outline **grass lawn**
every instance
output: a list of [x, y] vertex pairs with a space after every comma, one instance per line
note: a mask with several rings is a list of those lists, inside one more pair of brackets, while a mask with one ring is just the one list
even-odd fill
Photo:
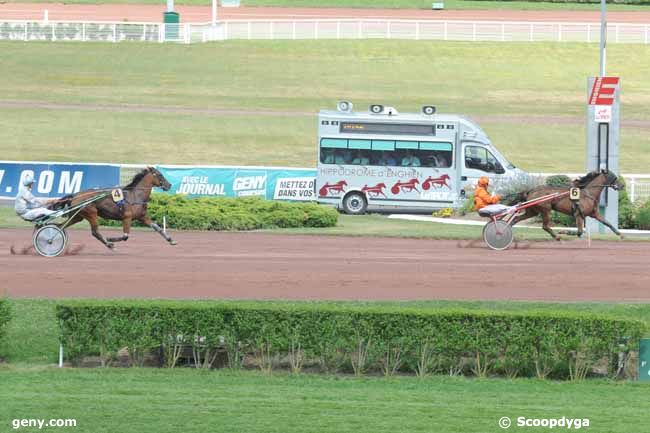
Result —
[[[418, 111], [423, 104], [434, 103], [441, 112], [455, 112], [481, 118], [480, 123], [499, 149], [515, 164], [528, 171], [580, 172], [584, 170], [584, 121], [586, 77], [597, 73], [598, 51], [596, 44], [550, 43], [484, 43], [366, 40], [362, 41], [234, 41], [186, 46], [152, 44], [0, 43], [3, 53], [0, 110], [0, 153], [3, 159], [141, 163], [182, 163], [309, 166], [315, 165], [316, 113], [323, 108], [333, 109], [337, 100], [350, 98], [361, 111], [371, 102], [390, 103], [402, 111]], [[623, 77], [622, 119], [648, 120], [646, 107], [650, 104], [650, 89], [645, 72], [650, 66], [650, 46], [613, 44], [608, 47], [608, 73]], [[621, 172], [645, 172], [650, 162], [648, 127], [626, 126], [621, 130]], [[60, 109], [45, 109], [28, 105], [32, 100], [65, 105]], [[2, 105], [2, 101], [19, 101], [22, 107]], [[230, 108], [240, 113], [209, 111]], [[122, 110], [119, 105], [138, 106]], [[189, 113], [182, 108], [198, 110]]]
[[143, 369], [95, 369], [91, 370], [42, 368], [9, 368], [0, 369], [3, 391], [0, 395], [0, 422], [8, 432], [13, 418], [76, 419], [78, 427], [65, 430], [96, 433], [117, 431], [125, 433], [160, 432], [312, 432], [373, 432], [499, 432], [497, 422], [502, 416], [536, 418], [588, 418], [591, 432], [610, 433], [640, 431], [645, 427], [645, 416], [639, 416], [639, 402], [644, 401], [650, 388], [646, 384], [591, 381], [580, 383], [557, 383], [533, 380], [473, 380], [455, 377], [415, 378], [366, 378], [272, 375], [250, 372], [209, 372], [192, 369], [161, 370]]

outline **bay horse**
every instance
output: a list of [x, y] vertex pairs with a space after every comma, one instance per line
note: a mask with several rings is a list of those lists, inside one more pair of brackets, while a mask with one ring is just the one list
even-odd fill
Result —
[[[122, 192], [122, 198], [116, 202], [112, 194], [116, 189], [102, 189], [88, 190], [64, 197], [53, 203], [52, 208], [56, 210], [66, 206], [70, 207], [104, 193], [105, 197], [93, 202], [82, 208], [80, 212], [65, 225], [70, 226], [85, 219], [89, 222], [93, 236], [110, 249], [114, 249], [114, 242], [127, 241], [130, 233], [132, 221], [136, 220], [153, 229], [172, 245], [176, 245], [175, 241], [162, 230], [149, 216], [147, 212], [147, 206], [153, 187], [159, 187], [165, 191], [170, 189], [171, 185], [155, 167], [147, 167], [135, 175], [128, 185], [120, 188]], [[98, 217], [113, 220], [122, 221], [123, 233], [121, 237], [110, 238], [106, 239], [98, 230]]]
[[552, 210], [575, 217], [578, 237], [582, 236], [586, 217], [591, 217], [607, 226], [622, 239], [621, 233], [599, 213], [599, 207], [600, 195], [605, 188], [610, 187], [616, 190], [622, 189], [624, 186], [613, 172], [605, 170], [591, 172], [580, 178], [574, 180], [570, 186], [563, 187], [539, 186], [530, 190], [518, 193], [516, 197], [507, 204], [511, 205], [535, 199], [552, 193], [566, 193], [572, 187], [580, 189], [580, 199], [572, 202], [568, 194], [564, 195], [560, 198], [549, 201], [545, 201], [533, 206], [526, 208], [524, 214], [516, 216], [513, 225], [519, 222], [541, 214], [543, 222], [543, 229], [551, 235], [555, 240], [561, 240], [550, 227]]

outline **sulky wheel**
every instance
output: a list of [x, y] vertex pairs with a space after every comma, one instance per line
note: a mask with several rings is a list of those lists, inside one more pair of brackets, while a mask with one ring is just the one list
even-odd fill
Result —
[[486, 244], [493, 250], [505, 250], [510, 246], [513, 240], [512, 226], [501, 220], [496, 221], [491, 221], [486, 224], [483, 229], [483, 238]]
[[36, 250], [41, 256], [48, 257], [55, 257], [61, 254], [65, 249], [67, 242], [67, 235], [64, 230], [53, 224], [49, 224], [36, 229], [33, 238], [33, 243]]

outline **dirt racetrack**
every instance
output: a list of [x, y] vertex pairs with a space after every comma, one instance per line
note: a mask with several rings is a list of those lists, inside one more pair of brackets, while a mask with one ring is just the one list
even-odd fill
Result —
[[649, 243], [643, 242], [593, 242], [589, 249], [584, 241], [526, 243], [523, 248], [499, 252], [488, 251], [481, 243], [468, 247], [468, 242], [406, 239], [284, 235], [249, 233], [184, 232], [172, 233], [180, 244], [170, 247], [155, 233], [136, 231], [126, 244], [118, 244], [114, 252], [107, 250], [83, 230], [70, 230], [71, 248], [84, 248], [75, 254], [49, 259], [36, 256], [33, 251], [20, 255], [22, 249], [30, 245], [31, 229], [0, 230], [0, 296], [5, 289], [10, 297], [183, 298], [397, 300], [447, 299], [597, 301], [650, 301], [650, 270], [647, 265]]

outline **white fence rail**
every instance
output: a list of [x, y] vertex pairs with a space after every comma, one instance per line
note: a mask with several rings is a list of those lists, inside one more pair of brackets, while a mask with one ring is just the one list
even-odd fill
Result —
[[[52, 21], [46, 22], [0, 21], [0, 40], [43, 41], [97, 41], [112, 42], [133, 41], [194, 43], [218, 40], [243, 39], [256, 40], [272, 39], [276, 40], [309, 39], [385, 39], [516, 42], [538, 42], [542, 41], [595, 43], [599, 41], [600, 23], [530, 22], [451, 21], [380, 20], [324, 19], [320, 20], [256, 20], [246, 21], [238, 20], [220, 21], [215, 27], [210, 24], [167, 24], [157, 23]], [[607, 23], [608, 42], [648, 44], [650, 40], [650, 24]]]

